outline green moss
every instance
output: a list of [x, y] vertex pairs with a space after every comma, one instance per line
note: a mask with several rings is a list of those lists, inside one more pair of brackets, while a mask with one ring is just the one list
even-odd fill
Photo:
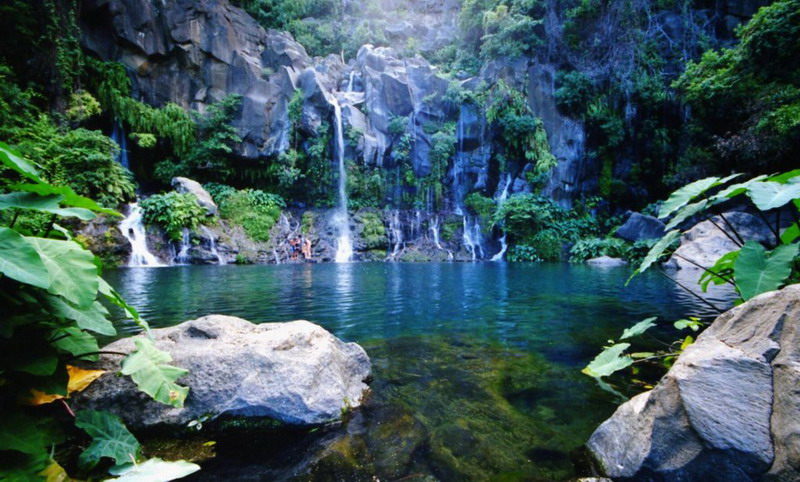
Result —
[[361, 214], [360, 212], [355, 218], [362, 223], [363, 227], [361, 235], [367, 250], [384, 250], [388, 245], [388, 239], [386, 235], [385, 227], [381, 218], [377, 213], [371, 212]]

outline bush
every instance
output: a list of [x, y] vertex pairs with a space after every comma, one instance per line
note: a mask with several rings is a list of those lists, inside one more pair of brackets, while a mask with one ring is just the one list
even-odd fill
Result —
[[381, 249], [385, 249], [388, 244], [385, 227], [379, 215], [375, 213], [366, 213], [361, 218], [364, 228], [363, 227], [362, 237], [368, 250]]
[[170, 239], [177, 241], [181, 240], [183, 228], [194, 230], [205, 219], [206, 211], [199, 205], [195, 196], [189, 193], [181, 194], [173, 191], [166, 194], [158, 194], [151, 196], [140, 203], [143, 213], [143, 219], [148, 224], [156, 224], [162, 227]]
[[579, 240], [570, 250], [570, 262], [579, 263], [602, 256], [629, 259], [633, 253], [633, 246], [619, 238], [588, 238]]
[[241, 225], [249, 237], [256, 241], [265, 242], [269, 240], [269, 232], [281, 215], [281, 210], [285, 207], [285, 203], [281, 197], [274, 194], [264, 192], [259, 190], [245, 189], [234, 193], [226, 197], [220, 205], [220, 215], [235, 224]]

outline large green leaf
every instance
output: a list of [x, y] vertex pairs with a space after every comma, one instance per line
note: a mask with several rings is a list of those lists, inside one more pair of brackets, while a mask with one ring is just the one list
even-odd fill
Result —
[[645, 332], [650, 328], [657, 325], [653, 322], [658, 318], [656, 317], [652, 317], [643, 320], [628, 328], [624, 330], [620, 340], [624, 340], [630, 338], [641, 335]]
[[36, 249], [22, 236], [13, 230], [5, 227], [0, 227], [0, 273], [12, 279], [34, 286], [45, 289], [49, 288], [50, 284], [49, 274]]
[[40, 211], [66, 217], [76, 217], [82, 220], [90, 220], [96, 217], [94, 213], [87, 209], [75, 207], [65, 208], [60, 207], [60, 204], [63, 200], [63, 196], [56, 194], [52, 194], [43, 196], [36, 193], [26, 192], [14, 192], [0, 195], [0, 210], [11, 209], [27, 209]]
[[55, 296], [47, 296], [46, 302], [51, 311], [60, 318], [75, 321], [80, 328], [85, 330], [89, 330], [102, 335], [112, 336], [117, 333], [112, 323], [107, 318], [109, 314], [105, 307], [96, 300], [87, 308], [79, 308], [60, 298]]
[[746, 192], [748, 187], [755, 182], [759, 182], [769, 177], [765, 175], [761, 175], [741, 183], [734, 184], [722, 190], [710, 198], [711, 205], [716, 205], [733, 198]]
[[26, 239], [35, 247], [50, 275], [50, 284], [48, 291], [53, 294], [61, 296], [80, 308], [87, 308], [92, 305], [97, 295], [99, 283], [98, 284], [97, 268], [94, 262], [94, 257], [90, 251], [84, 249], [75, 242], [32, 237], [27, 237]]
[[86, 469], [92, 468], [104, 457], [113, 458], [118, 466], [130, 463], [139, 458], [140, 444], [125, 426], [120, 418], [110, 413], [91, 410], [82, 410], [76, 414], [75, 425], [89, 434], [94, 439], [87, 449], [79, 456], [79, 464]]
[[143, 319], [140, 316], [136, 309], [125, 302], [125, 301], [118, 292], [111, 287], [102, 277], [98, 277], [99, 285], [99, 291], [108, 301], [124, 310], [127, 316], [131, 319], [146, 332], [149, 332], [150, 328], [147, 322]]
[[675, 215], [665, 227], [665, 230], [670, 230], [676, 227], [687, 219], [704, 210], [709, 205], [709, 201], [704, 199], [696, 203], [688, 204], [677, 211]]
[[765, 211], [778, 208], [800, 197], [800, 184], [783, 184], [776, 182], [758, 182], [750, 185], [747, 192], [749, 196], [758, 209]]
[[116, 216], [121, 216], [121, 214], [113, 210], [105, 208], [101, 206], [91, 199], [77, 194], [68, 186], [55, 186], [44, 183], [38, 184], [14, 184], [10, 186], [10, 189], [38, 194], [42, 196], [54, 195], [58, 195], [62, 196], [61, 203], [68, 206], [87, 209], [95, 212], [99, 212]]
[[[56, 348], [77, 357], [89, 353], [96, 353], [100, 351], [96, 338], [76, 327], [67, 327], [65, 328], [59, 328], [54, 330], [51, 337], [54, 341], [50, 343]], [[98, 360], [99, 356], [95, 355], [81, 357], [82, 360], [90, 361], [94, 361]]]
[[602, 352], [586, 367], [581, 372], [585, 374], [597, 378], [611, 375], [615, 372], [626, 368], [633, 364], [633, 359], [627, 355], [621, 354], [630, 347], [630, 343], [619, 343], [607, 348]]
[[800, 235], [800, 224], [794, 223], [781, 234], [781, 241], [783, 244], [787, 244], [791, 243], [797, 239]]
[[800, 182], [800, 169], [795, 169], [795, 170], [769, 177], [769, 181], [781, 183], [781, 184], [788, 183], [795, 183]]
[[681, 233], [677, 230], [673, 230], [664, 235], [649, 251], [639, 266], [626, 282], [626, 286], [634, 276], [645, 271], [662, 256], [668, 248], [680, 238]]
[[129, 375], [141, 390], [159, 402], [177, 407], [182, 407], [189, 389], [176, 384], [175, 381], [189, 372], [189, 371], [167, 364], [173, 360], [168, 353], [158, 350], [150, 339], [140, 337], [135, 340], [136, 349], [122, 362], [121, 371], [124, 375]]
[[113, 479], [109, 479], [119, 482], [167, 482], [185, 477], [201, 469], [198, 465], [184, 461], [175, 461], [171, 462], [162, 460], [157, 458], [152, 458], [142, 463], [123, 467], [114, 468], [109, 471], [113, 475], [119, 475], [120, 477]]
[[742, 297], [746, 301], [762, 293], [778, 289], [791, 274], [793, 260], [797, 256], [800, 245], [794, 244], [777, 246], [771, 253], [767, 253], [762, 245], [754, 241], [748, 241], [741, 249], [740, 253], [735, 263], [735, 274], [736, 284]]
[[689, 184], [673, 192], [667, 200], [663, 204], [659, 210], [659, 218], [666, 218], [674, 212], [687, 204], [700, 195], [716, 185], [721, 179], [717, 177], [711, 177], [702, 179]]
[[0, 142], [0, 163], [1, 163], [27, 178], [36, 182], [42, 182], [36, 170], [28, 161], [24, 160], [18, 152], [10, 148], [7, 144]]

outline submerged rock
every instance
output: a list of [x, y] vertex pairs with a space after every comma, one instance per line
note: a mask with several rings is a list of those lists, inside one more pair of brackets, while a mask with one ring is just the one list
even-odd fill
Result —
[[607, 256], [601, 256], [599, 257], [590, 259], [586, 261], [586, 264], [594, 266], [607, 267], [613, 267], [626, 266], [628, 263], [624, 260], [619, 258], [615, 258]]
[[587, 444], [606, 474], [616, 480], [669, 480], [742, 481], [759, 480], [768, 476], [778, 480], [799, 480], [800, 474], [800, 425], [797, 415], [800, 404], [800, 394], [797, 389], [800, 375], [800, 285], [792, 285], [780, 291], [763, 294], [723, 314], [680, 357], [672, 368], [653, 390], [640, 394], [618, 408], [614, 415], [600, 426]]
[[[104, 356], [99, 363], [100, 367], [109, 371], [74, 401], [80, 409], [90, 408], [110, 411], [121, 416], [130, 427], [140, 428], [158, 425], [182, 425], [206, 415], [253, 416], [270, 417], [288, 424], [303, 425], [321, 424], [340, 417], [343, 410], [359, 406], [368, 387], [364, 381], [370, 376], [371, 366], [367, 353], [357, 344], [343, 342], [319, 326], [306, 321], [254, 324], [239, 318], [220, 315], [210, 315], [169, 328], [151, 330], [157, 347], [170, 353], [176, 365], [190, 371], [178, 382], [191, 388], [183, 408], [175, 408], [157, 403], [139, 391], [129, 378], [115, 376], [119, 357]], [[133, 337], [112, 342], [104, 350], [128, 353], [134, 349]]]

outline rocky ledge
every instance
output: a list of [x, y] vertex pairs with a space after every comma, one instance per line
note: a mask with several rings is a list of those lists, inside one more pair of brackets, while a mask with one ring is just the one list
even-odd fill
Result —
[[618, 408], [614, 415], [600, 426], [588, 442], [588, 446], [606, 474], [616, 480], [657, 481], [677, 480], [738, 481], [770, 480], [779, 481], [800, 480], [800, 335], [800, 285], [792, 285], [780, 291], [763, 294], [721, 315], [680, 357], [672, 368], [653, 390], [640, 394]]
[[[189, 387], [190, 391], [183, 408], [173, 408], [155, 402], [139, 391], [129, 378], [116, 376], [119, 365], [119, 356], [104, 355], [96, 365], [109, 371], [75, 399], [76, 407], [110, 411], [122, 417], [130, 428], [143, 428], [160, 425], [184, 425], [193, 420], [208, 416], [214, 418], [221, 415], [269, 417], [288, 424], [310, 425], [323, 423], [340, 418], [343, 410], [359, 406], [368, 387], [364, 382], [370, 377], [371, 363], [364, 349], [355, 343], [344, 343], [323, 328], [307, 321], [255, 324], [239, 318], [220, 315], [210, 315], [168, 328], [151, 330], [156, 346], [170, 354], [175, 365], [189, 370], [189, 374], [180, 379], [179, 383]], [[116, 341], [105, 347], [105, 351], [129, 353], [134, 349], [134, 337]]]

